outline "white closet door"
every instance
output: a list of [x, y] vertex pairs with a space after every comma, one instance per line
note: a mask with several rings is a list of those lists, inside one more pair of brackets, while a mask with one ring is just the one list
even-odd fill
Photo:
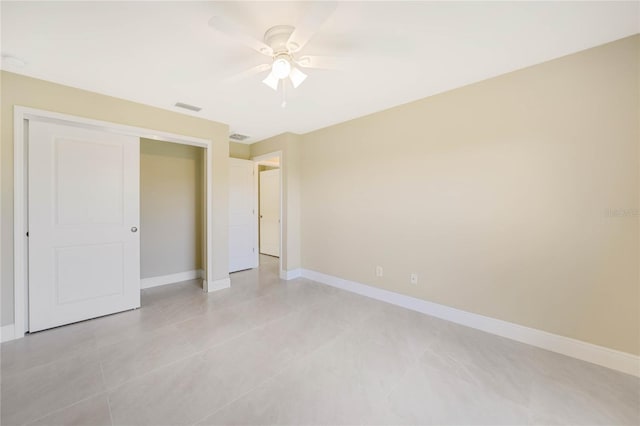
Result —
[[139, 138], [62, 125], [31, 121], [29, 125], [29, 196], [29, 331], [36, 331], [135, 308], [140, 306], [139, 231]]
[[274, 169], [260, 172], [260, 253], [278, 257], [280, 256], [279, 250], [280, 242], [280, 169]]
[[257, 267], [257, 255], [255, 251], [256, 233], [254, 179], [254, 162], [247, 160], [229, 158], [229, 165], [229, 272], [233, 272]]

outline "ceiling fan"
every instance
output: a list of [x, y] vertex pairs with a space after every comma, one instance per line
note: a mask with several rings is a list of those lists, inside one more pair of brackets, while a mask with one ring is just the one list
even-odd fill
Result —
[[335, 58], [323, 56], [301, 56], [300, 52], [338, 6], [336, 2], [313, 2], [309, 11], [303, 18], [298, 27], [287, 25], [277, 25], [270, 28], [265, 32], [262, 42], [248, 35], [242, 27], [224, 16], [214, 16], [209, 21], [209, 25], [213, 28], [260, 53], [271, 58], [271, 62], [259, 65], [249, 69], [226, 81], [236, 81], [270, 70], [270, 72], [263, 81], [264, 84], [276, 91], [281, 87], [283, 92], [283, 107], [287, 104], [284, 99], [285, 81], [289, 80], [294, 89], [299, 87], [308, 76], [299, 68], [334, 69], [336, 64]]

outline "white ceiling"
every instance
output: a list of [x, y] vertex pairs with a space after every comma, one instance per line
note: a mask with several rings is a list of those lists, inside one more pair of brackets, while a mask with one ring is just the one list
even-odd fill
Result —
[[202, 112], [189, 114], [229, 124], [231, 131], [249, 135], [248, 143], [287, 131], [303, 133], [625, 37], [639, 32], [639, 2], [342, 2], [303, 51], [304, 54], [342, 56], [349, 61], [341, 71], [311, 70], [308, 78], [298, 89], [289, 91], [287, 108], [280, 108], [280, 95], [261, 83], [263, 75], [233, 83], [221, 83], [223, 79], [266, 61], [265, 57], [210, 28], [207, 20], [220, 13], [247, 27], [255, 38], [261, 39], [265, 30], [276, 24], [296, 25], [310, 5], [304, 2], [13, 2], [1, 1], [1, 51], [27, 62], [20, 68], [3, 60], [2, 69], [179, 112], [173, 105], [179, 101], [203, 107]]

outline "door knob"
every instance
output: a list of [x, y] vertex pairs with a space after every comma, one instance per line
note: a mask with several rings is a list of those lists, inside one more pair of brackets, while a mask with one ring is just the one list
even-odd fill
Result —
[[135, 227], [131, 227], [131, 232], [135, 232], [133, 233], [137, 232], [138, 228], [137, 230], [137, 227], [133, 226]]

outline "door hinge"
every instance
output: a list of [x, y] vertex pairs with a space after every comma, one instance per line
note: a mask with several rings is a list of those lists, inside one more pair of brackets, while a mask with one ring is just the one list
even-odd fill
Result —
[[255, 248], [256, 247], [252, 248], [253, 253], [255, 253]]
[[29, 237], [29, 233], [27, 230], [26, 235], [26, 237]]

